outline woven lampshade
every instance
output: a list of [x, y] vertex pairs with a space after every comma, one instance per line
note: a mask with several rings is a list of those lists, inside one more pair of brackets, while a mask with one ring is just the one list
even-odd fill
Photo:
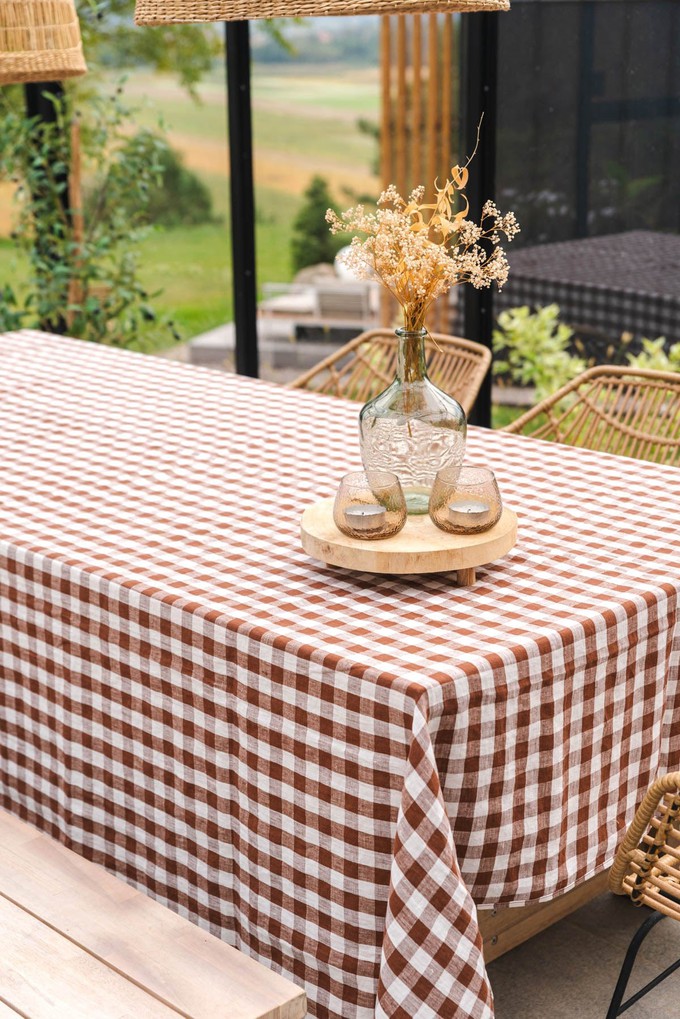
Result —
[[509, 9], [509, 0], [136, 0], [135, 22], [140, 25], [157, 25], [165, 23], [245, 20], [290, 17], [313, 17], [323, 16], [443, 12], [503, 11]]
[[87, 69], [83, 53], [78, 19], [73, 0], [0, 0], [0, 84], [56, 81], [85, 74]]

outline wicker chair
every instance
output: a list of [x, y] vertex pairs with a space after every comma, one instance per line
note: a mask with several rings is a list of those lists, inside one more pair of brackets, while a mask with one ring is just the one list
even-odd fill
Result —
[[[389, 329], [377, 329], [365, 332], [339, 349], [291, 384], [291, 388], [303, 388], [358, 401], [366, 402], [387, 387], [394, 377], [397, 353], [397, 338]], [[466, 339], [433, 333], [426, 341], [430, 377], [437, 386], [457, 399], [469, 414], [491, 362], [491, 353], [486, 347]]]
[[513, 433], [526, 433], [538, 438], [555, 440], [562, 443], [671, 465], [680, 463], [680, 374], [627, 367], [599, 366], [588, 370], [503, 429]]
[[629, 977], [638, 951], [647, 934], [666, 916], [680, 921], [680, 771], [656, 779], [642, 801], [619, 849], [610, 873], [609, 886], [614, 893], [629, 896], [636, 905], [649, 907], [654, 910], [646, 919], [633, 937], [623, 964], [606, 1019], [614, 1019], [674, 971], [680, 967], [680, 958], [627, 1001], [623, 1001]]

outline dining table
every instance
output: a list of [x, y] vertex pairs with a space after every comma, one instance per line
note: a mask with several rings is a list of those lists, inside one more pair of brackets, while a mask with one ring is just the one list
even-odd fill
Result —
[[[557, 303], [561, 320], [581, 334], [585, 329], [587, 349], [590, 353], [597, 335], [601, 336], [600, 348], [604, 356], [621, 356], [622, 351], [638, 352], [643, 336], [651, 339], [663, 336], [669, 346], [680, 340], [680, 237], [677, 233], [646, 230], [632, 230], [621, 233], [600, 235], [515, 248], [509, 253], [510, 279], [495, 299], [497, 310], [507, 310], [526, 305], [534, 308]], [[625, 334], [635, 341], [632, 347], [622, 340]]]
[[500, 560], [479, 568], [473, 586], [457, 587], [455, 574], [383, 576], [331, 567], [310, 558], [300, 546], [300, 517], [307, 505], [334, 493], [344, 473], [360, 466], [356, 403], [103, 345], [26, 330], [0, 335], [0, 786], [3, 807], [305, 988], [311, 1015], [331, 1019], [491, 1019], [495, 1012], [478, 919], [486, 908], [552, 901], [606, 870], [644, 791], [657, 773], [680, 768], [680, 470], [471, 426], [466, 461], [493, 467], [505, 504], [519, 515], [518, 544]]

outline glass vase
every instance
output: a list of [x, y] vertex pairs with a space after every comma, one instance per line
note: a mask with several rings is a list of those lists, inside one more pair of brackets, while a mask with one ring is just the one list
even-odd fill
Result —
[[360, 436], [362, 460], [366, 471], [389, 471], [397, 475], [402, 485], [409, 514], [424, 514], [428, 512], [429, 497], [437, 472], [443, 468], [461, 466], [464, 457], [467, 427], [465, 413], [459, 403], [433, 384], [427, 374], [424, 343], [427, 330], [411, 331], [397, 329], [398, 342], [396, 376], [390, 386], [363, 407], [360, 414]]

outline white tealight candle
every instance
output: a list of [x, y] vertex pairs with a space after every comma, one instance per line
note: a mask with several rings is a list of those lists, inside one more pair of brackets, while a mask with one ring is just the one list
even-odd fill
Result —
[[491, 516], [491, 506], [479, 500], [470, 499], [452, 503], [447, 506], [449, 520], [452, 524], [463, 527], [476, 527], [488, 522]]
[[352, 504], [345, 507], [344, 514], [347, 525], [353, 529], [359, 531], [371, 531], [383, 526], [386, 522], [386, 511], [383, 506], [370, 504]]

